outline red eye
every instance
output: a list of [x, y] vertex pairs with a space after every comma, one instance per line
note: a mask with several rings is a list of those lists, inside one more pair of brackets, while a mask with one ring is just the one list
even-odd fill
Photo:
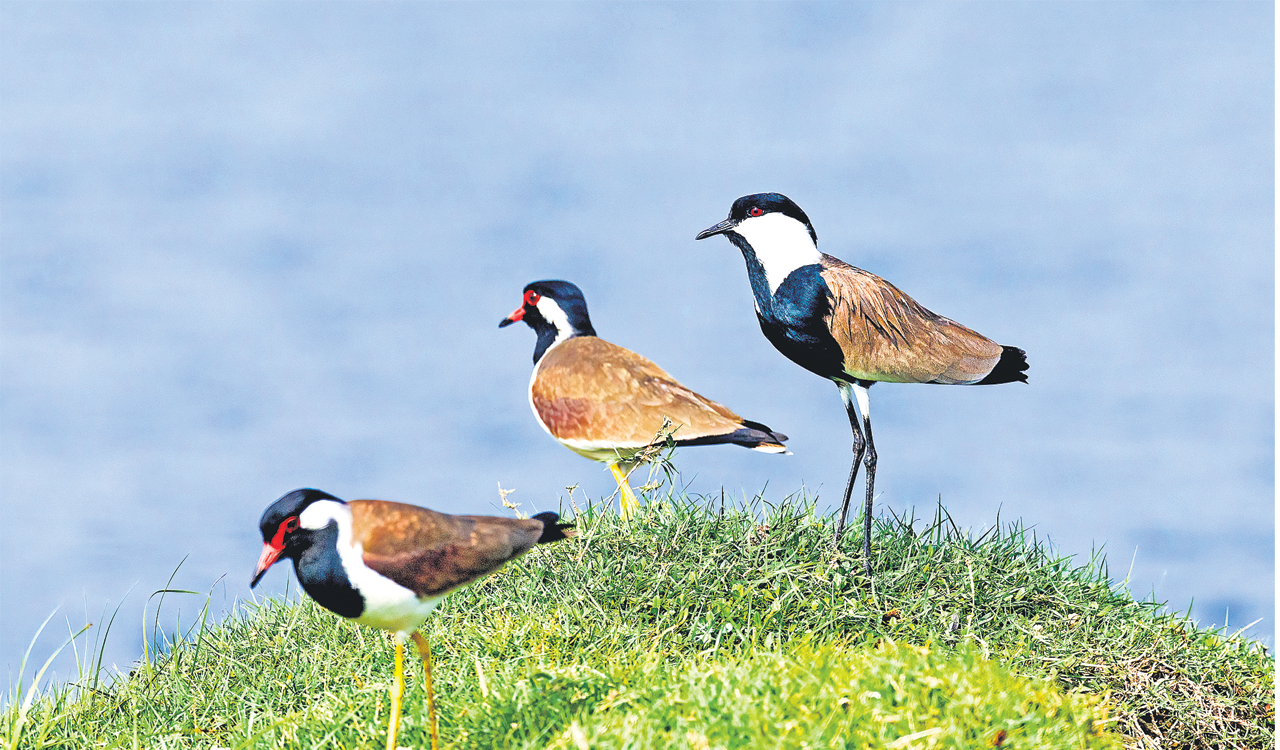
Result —
[[287, 518], [283, 525], [286, 533], [290, 533], [297, 530], [300, 524], [297, 516]]
[[752, 207], [748, 212], [749, 216], [756, 217], [762, 216], [764, 212], [761, 208], [757, 206], [758, 207]]
[[536, 306], [541, 297], [538, 293], [532, 290], [527, 290], [524, 296], [525, 303], [528, 305]]

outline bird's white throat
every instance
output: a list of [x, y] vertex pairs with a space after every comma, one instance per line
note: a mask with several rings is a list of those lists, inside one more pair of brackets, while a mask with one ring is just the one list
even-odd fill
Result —
[[765, 273], [771, 294], [776, 294], [778, 288], [792, 272], [798, 268], [820, 262], [821, 255], [806, 226], [801, 222], [782, 213], [775, 212], [758, 217], [749, 217], [740, 222], [733, 231], [744, 238], [752, 248]]

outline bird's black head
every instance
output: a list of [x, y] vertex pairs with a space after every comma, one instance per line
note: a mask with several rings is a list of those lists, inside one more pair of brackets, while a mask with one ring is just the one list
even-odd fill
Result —
[[251, 582], [251, 588], [255, 586], [270, 567], [281, 558], [296, 559], [311, 543], [311, 531], [301, 526], [300, 517], [304, 510], [316, 502], [326, 500], [344, 503], [338, 498], [319, 490], [306, 488], [295, 490], [282, 496], [264, 511], [259, 524], [264, 543], [264, 547]]
[[576, 336], [596, 336], [590, 321], [584, 296], [579, 288], [570, 282], [559, 280], [544, 280], [528, 284], [524, 289], [522, 306], [498, 323], [500, 328], [522, 320], [537, 332], [538, 338], [533, 360], [535, 364], [550, 346], [559, 341]]
[[817, 243], [816, 233], [807, 215], [794, 201], [779, 193], [760, 193], [740, 197], [734, 202], [727, 219], [699, 233], [695, 239], [699, 240], [719, 234], [729, 234], [745, 221], [777, 213], [790, 217], [803, 224], [815, 244]]

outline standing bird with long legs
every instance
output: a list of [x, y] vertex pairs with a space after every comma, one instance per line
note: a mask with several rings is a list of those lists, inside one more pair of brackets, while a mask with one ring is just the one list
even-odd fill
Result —
[[544, 512], [527, 519], [451, 515], [412, 505], [376, 500], [345, 501], [316, 489], [298, 489], [283, 496], [266, 509], [259, 523], [264, 545], [250, 585], [255, 587], [270, 567], [280, 559], [291, 559], [300, 585], [317, 603], [341, 616], [394, 634], [395, 664], [386, 750], [396, 750], [404, 686], [404, 642], [412, 638], [424, 664], [432, 750], [439, 746], [429, 647], [418, 628], [446, 595], [498, 570], [503, 564], [528, 552], [533, 546], [573, 537], [572, 524], [561, 524], [556, 513]]
[[778, 192], [742, 196], [733, 203], [727, 219], [697, 234], [696, 240], [724, 234], [743, 254], [755, 300], [757, 317], [765, 337], [785, 356], [813, 373], [832, 380], [839, 388], [853, 433], [853, 460], [833, 541], [837, 546], [843, 533], [859, 465], [865, 461], [866, 473], [863, 552], [866, 575], [871, 576], [870, 546], [876, 455], [871, 429], [868, 390], [875, 382], [987, 385], [1027, 381], [1025, 351], [1001, 345], [956, 322], [933, 313], [882, 278], [818, 251], [816, 233], [802, 208]]
[[522, 320], [537, 333], [529, 395], [530, 403], [539, 424], [562, 445], [592, 460], [606, 463], [620, 488], [620, 515], [627, 520], [638, 510], [638, 502], [627, 481], [627, 473], [667, 428], [676, 446], [734, 444], [769, 453], [786, 453], [785, 436], [762, 424], [746, 420], [724, 406], [685, 387], [647, 358], [596, 337], [581, 289], [566, 280], [544, 280], [526, 285], [521, 306], [498, 324], [500, 328]]

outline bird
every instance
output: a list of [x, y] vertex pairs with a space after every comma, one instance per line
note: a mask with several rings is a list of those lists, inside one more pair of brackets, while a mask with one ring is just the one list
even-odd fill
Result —
[[409, 504], [377, 500], [356, 500], [347, 502], [320, 490], [304, 487], [285, 494], [265, 509], [259, 524], [264, 543], [250, 586], [255, 588], [270, 567], [283, 558], [292, 560], [298, 581], [309, 596], [326, 609], [355, 622], [392, 633], [395, 645], [395, 670], [391, 694], [392, 703], [386, 750], [395, 750], [404, 688], [404, 642], [412, 638], [424, 665], [432, 749], [439, 747], [429, 646], [418, 628], [446, 595], [489, 574], [538, 545], [572, 538], [576, 532], [553, 512], [540, 513], [528, 519], [448, 514]]
[[540, 280], [525, 286], [521, 306], [499, 323], [499, 329], [522, 320], [537, 333], [529, 392], [530, 405], [540, 426], [561, 444], [580, 455], [607, 465], [620, 489], [620, 517], [630, 519], [639, 508], [626, 476], [637, 462], [644, 461], [647, 447], [665, 442], [665, 429], [676, 446], [734, 444], [769, 453], [787, 453], [785, 436], [760, 423], [744, 419], [726, 407], [687, 388], [649, 359], [598, 337], [590, 321], [584, 295], [575, 284], [561, 280]]
[[817, 235], [807, 215], [795, 202], [780, 193], [759, 193], [740, 197], [732, 204], [728, 218], [696, 234], [696, 241], [723, 234], [743, 255], [755, 301], [756, 314], [764, 336], [786, 357], [813, 373], [833, 381], [839, 388], [853, 432], [853, 461], [834, 535], [834, 544], [840, 544], [860, 463], [865, 461], [866, 479], [863, 550], [865, 574], [871, 577], [870, 542], [876, 455], [871, 429], [868, 390], [875, 382], [987, 385], [1027, 381], [1026, 353], [1018, 347], [1004, 346], [926, 308], [882, 278], [817, 250]]

